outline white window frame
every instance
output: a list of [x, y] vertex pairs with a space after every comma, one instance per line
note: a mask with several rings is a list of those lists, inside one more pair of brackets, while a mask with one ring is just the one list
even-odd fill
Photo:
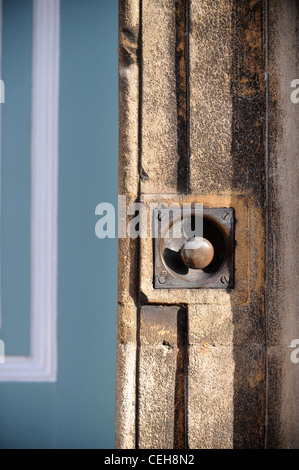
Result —
[[58, 116], [59, 94], [59, 50], [60, 28], [60, 0], [33, 0], [33, 53], [32, 76], [32, 117], [31, 140], [31, 301], [30, 324], [30, 356], [5, 356], [5, 364], [0, 364], [0, 381], [45, 382], [52, 382], [57, 380], [57, 231], [58, 185]]

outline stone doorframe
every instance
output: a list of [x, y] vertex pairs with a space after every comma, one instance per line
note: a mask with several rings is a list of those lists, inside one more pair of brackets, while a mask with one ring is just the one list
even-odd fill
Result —
[[299, 337], [298, 304], [298, 218], [299, 104], [291, 100], [292, 81], [299, 78], [299, 4], [293, 0], [120, 0], [119, 49], [120, 113], [119, 194], [126, 196], [127, 204], [142, 202], [149, 211], [151, 203], [201, 203], [208, 208], [233, 207], [235, 215], [235, 284], [233, 289], [155, 289], [153, 243], [150, 238], [122, 238], [119, 242], [119, 265], [116, 441], [117, 448], [299, 448], [299, 364], [291, 360], [291, 342]]

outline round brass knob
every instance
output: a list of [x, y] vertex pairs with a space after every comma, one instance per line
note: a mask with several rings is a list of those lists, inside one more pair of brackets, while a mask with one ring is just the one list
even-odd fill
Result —
[[200, 237], [193, 237], [186, 242], [182, 247], [180, 251], [180, 255], [182, 260], [186, 266], [192, 269], [203, 269], [209, 265], [213, 259], [214, 255], [214, 250], [213, 246], [210, 241], [204, 238]]

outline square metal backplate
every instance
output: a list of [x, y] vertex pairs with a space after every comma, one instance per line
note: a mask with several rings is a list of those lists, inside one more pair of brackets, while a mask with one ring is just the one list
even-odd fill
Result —
[[[204, 238], [208, 227], [212, 237], [216, 242], [214, 259], [209, 267], [203, 270], [198, 270], [190, 269], [186, 267], [182, 268], [180, 264], [178, 248], [180, 242], [173, 242], [169, 236], [165, 237], [165, 225], [163, 230], [157, 230], [157, 234], [153, 241], [154, 243], [154, 289], [233, 289], [234, 287], [234, 238], [235, 220], [233, 208], [204, 208], [199, 212], [193, 211], [192, 216], [203, 217], [203, 234]], [[161, 206], [153, 211], [154, 223], [162, 223], [161, 212], [167, 210]], [[169, 215], [167, 219], [169, 225], [173, 224], [174, 217], [171, 209], [169, 209]], [[179, 218], [183, 220], [183, 210], [181, 208]]]

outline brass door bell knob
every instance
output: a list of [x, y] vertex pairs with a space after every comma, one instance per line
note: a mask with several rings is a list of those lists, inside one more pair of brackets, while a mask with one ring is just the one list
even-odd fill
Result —
[[210, 241], [204, 238], [200, 237], [194, 237], [186, 241], [186, 242], [182, 247], [180, 251], [180, 255], [183, 262], [188, 268], [193, 269], [203, 269], [210, 265], [214, 257], [214, 248]]

